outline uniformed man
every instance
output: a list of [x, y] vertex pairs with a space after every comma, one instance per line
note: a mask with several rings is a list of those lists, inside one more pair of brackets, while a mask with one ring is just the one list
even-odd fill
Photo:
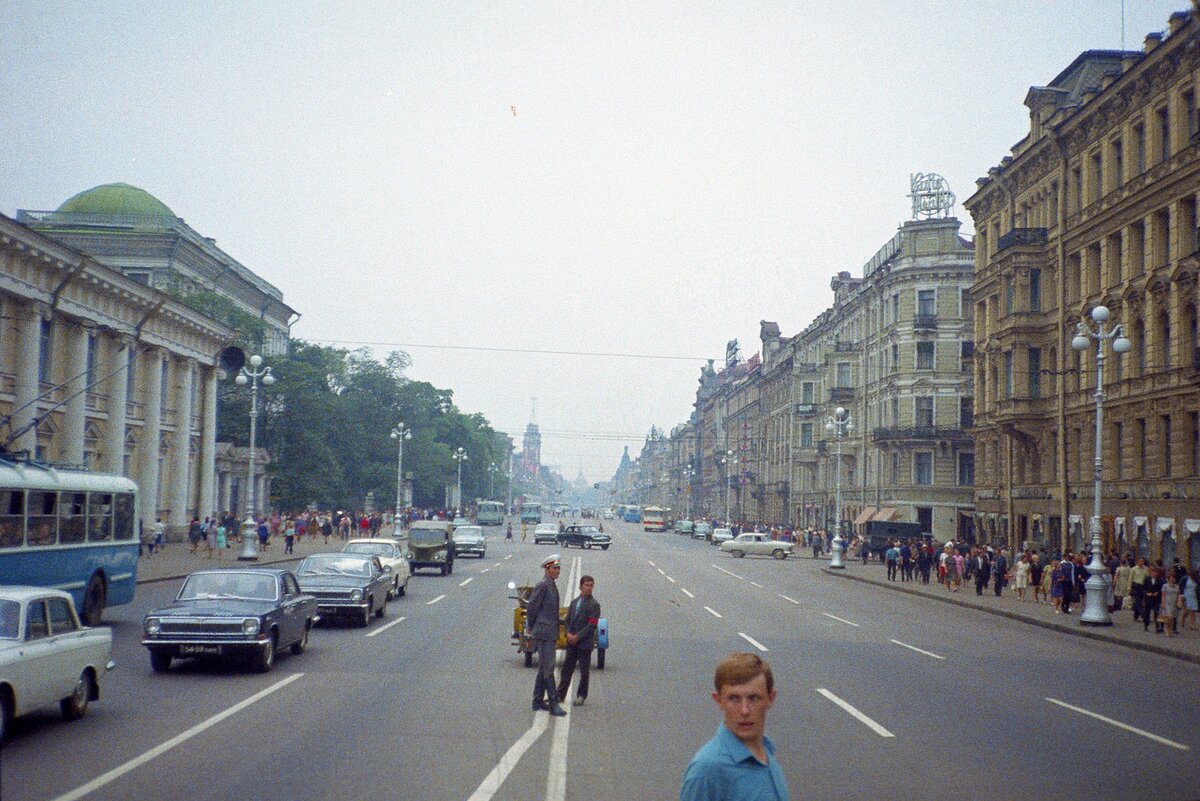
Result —
[[560, 705], [555, 681], [554, 672], [559, 625], [559, 593], [555, 582], [561, 570], [559, 555], [555, 554], [543, 561], [544, 578], [531, 592], [526, 607], [525, 635], [533, 639], [538, 655], [538, 669], [535, 683], [532, 707], [533, 711], [548, 710], [552, 716], [565, 716], [566, 712]]

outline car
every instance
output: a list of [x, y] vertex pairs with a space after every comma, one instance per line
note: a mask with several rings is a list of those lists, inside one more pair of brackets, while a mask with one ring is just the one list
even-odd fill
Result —
[[392, 580], [390, 568], [384, 567], [378, 556], [341, 553], [320, 553], [307, 556], [298, 564], [297, 575], [301, 590], [315, 597], [321, 614], [348, 616], [364, 627], [368, 625], [372, 614], [381, 619], [385, 614]]
[[715, 528], [713, 532], [711, 540], [714, 545], [719, 545], [727, 541], [732, 540], [734, 536], [732, 532], [729, 528]]
[[468, 526], [472, 524], [470, 519], [462, 516], [456, 516], [452, 522], [452, 526], [456, 529], [462, 526]]
[[406, 551], [394, 538], [384, 538], [351, 539], [343, 548], [341, 552], [365, 555], [377, 555], [382, 565], [392, 569], [392, 589], [389, 597], [395, 598], [406, 594], [411, 571]]
[[601, 512], [602, 519], [607, 520], [613, 520], [615, 516], [613, 511], [610, 509], [606, 509]]
[[176, 658], [209, 657], [248, 659], [259, 672], [270, 671], [280, 650], [290, 648], [293, 654], [302, 654], [307, 647], [310, 629], [319, 619], [317, 599], [302, 590], [295, 574], [289, 570], [253, 567], [198, 570], [186, 578], [173, 603], [146, 615], [143, 621], [143, 645], [148, 649], [152, 670], [165, 673]]
[[112, 635], [110, 628], [88, 628], [79, 621], [71, 595], [63, 591], [46, 588], [9, 585], [0, 588], [0, 741], [4, 740], [13, 719], [57, 702], [64, 720], [75, 720], [85, 715], [90, 701], [99, 699], [100, 680], [116, 665], [111, 661]]
[[739, 535], [735, 538], [724, 542], [720, 544], [720, 549], [731, 554], [735, 557], [743, 557], [748, 554], [757, 555], [768, 555], [780, 560], [785, 559], [792, 549], [792, 544], [770, 538], [768, 533], [747, 532]]
[[534, 545], [545, 542], [552, 543], [557, 543], [557, 540], [559, 532], [558, 525], [554, 523], [541, 523], [536, 526], [533, 537]]
[[697, 522], [691, 534], [691, 539], [707, 540], [711, 539], [713, 528], [711, 524], [707, 522]]
[[409, 563], [412, 571], [427, 567], [439, 570], [442, 576], [452, 574], [455, 554], [453, 532], [449, 524], [444, 521], [414, 521], [410, 526], [408, 542]]
[[454, 532], [454, 547], [455, 555], [473, 554], [482, 559], [486, 554], [486, 537], [482, 527], [471, 525], [456, 528]]
[[597, 526], [589, 524], [573, 524], [566, 527], [563, 532], [557, 535], [557, 543], [562, 547], [574, 546], [589, 549], [595, 546], [607, 551], [611, 543], [611, 538], [608, 534], [601, 532]]
[[675, 521], [674, 528], [675, 533], [685, 535], [691, 535], [694, 529], [694, 525], [693, 521], [685, 519]]
[[595, 511], [590, 507], [585, 507], [581, 509], [580, 516], [585, 519], [591, 518], [595, 518]]

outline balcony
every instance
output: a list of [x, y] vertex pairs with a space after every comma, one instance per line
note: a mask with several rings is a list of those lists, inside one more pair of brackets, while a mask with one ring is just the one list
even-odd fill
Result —
[[858, 342], [844, 341], [839, 340], [834, 343], [834, 353], [853, 353], [858, 351]]
[[903, 441], [907, 440], [926, 441], [959, 441], [968, 439], [968, 433], [960, 428], [955, 428], [932, 426], [915, 426], [909, 427], [875, 428], [871, 433], [872, 442]]
[[855, 390], [851, 387], [835, 387], [830, 390], [830, 401], [837, 403], [853, 402], [854, 398]]
[[814, 403], [797, 403], [795, 406], [795, 413], [800, 416], [811, 416], [817, 414], [818, 410], [818, 405]]
[[997, 247], [998, 252], [1011, 247], [1039, 247], [1047, 244], [1047, 228], [1015, 228], [1000, 237]]
[[919, 314], [914, 317], [913, 324], [914, 330], [937, 330], [937, 319], [936, 315], [930, 314]]
[[821, 369], [821, 365], [817, 363], [808, 363], [800, 362], [795, 364], [795, 372], [799, 374], [814, 374], [819, 373]]

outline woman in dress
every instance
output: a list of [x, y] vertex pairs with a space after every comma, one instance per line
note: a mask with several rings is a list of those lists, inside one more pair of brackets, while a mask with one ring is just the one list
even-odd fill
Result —
[[1026, 601], [1025, 593], [1030, 581], [1031, 565], [1029, 554], [1024, 554], [1018, 562], [1015, 569], [1014, 580], [1014, 585], [1018, 598], [1022, 601]]
[[1180, 624], [1180, 630], [1188, 629], [1197, 630], [1196, 615], [1200, 608], [1200, 576], [1195, 569], [1190, 569], [1187, 574], [1187, 579], [1181, 591], [1183, 615]]
[[1120, 610], [1123, 606], [1124, 598], [1128, 596], [1131, 590], [1132, 578], [1132, 570], [1127, 557], [1122, 559], [1115, 571], [1113, 587], [1114, 595], [1114, 611]]
[[1061, 613], [1061, 608], [1063, 593], [1061, 561], [1055, 559], [1051, 564], [1051, 568], [1047, 572], [1050, 585], [1049, 589], [1051, 601], [1055, 614]]

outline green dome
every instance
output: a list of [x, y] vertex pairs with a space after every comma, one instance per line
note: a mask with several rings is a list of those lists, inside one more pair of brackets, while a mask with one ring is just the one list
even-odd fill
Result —
[[56, 211], [60, 212], [111, 215], [121, 215], [176, 216], [166, 205], [144, 190], [124, 183], [114, 183], [97, 186], [79, 193], [65, 201]]

